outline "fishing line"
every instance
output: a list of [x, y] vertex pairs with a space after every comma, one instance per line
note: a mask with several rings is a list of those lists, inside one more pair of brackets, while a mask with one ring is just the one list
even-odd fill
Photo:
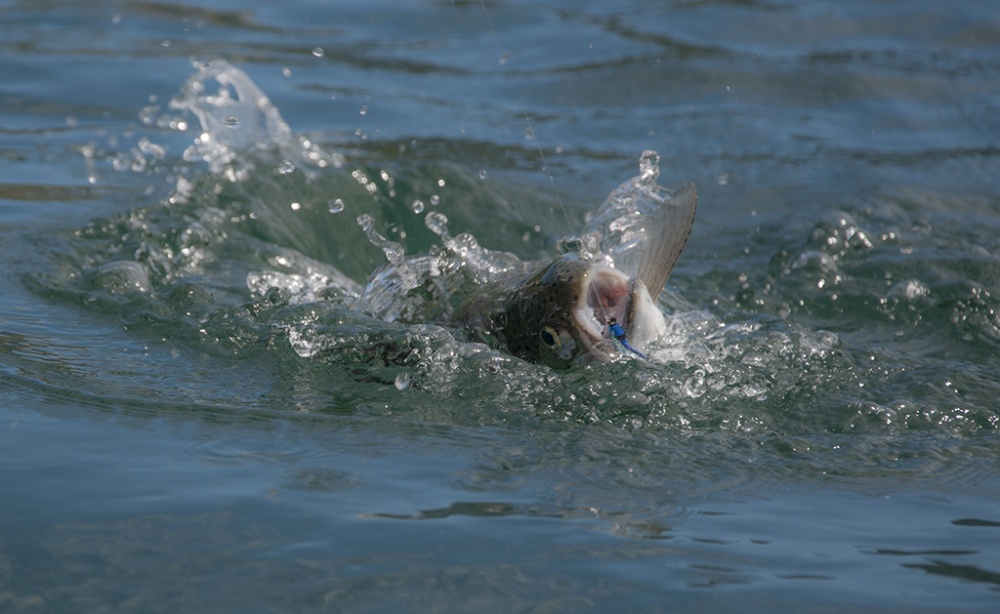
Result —
[[[520, 91], [509, 67], [505, 62], [501, 62], [507, 77], [513, 87], [520, 110], [540, 158], [542, 165], [542, 171], [546, 173], [549, 179], [558, 204], [569, 228], [573, 227], [563, 200], [556, 184], [554, 176], [549, 170], [546, 158], [529, 115], [524, 104]], [[479, 0], [488, 25], [494, 40], [498, 53], [503, 57], [503, 49], [484, 0]]]
[[[558, 204], [568, 226], [573, 228], [566, 207], [556, 184], [554, 176], [549, 170], [547, 161], [531, 119], [524, 104], [522, 96], [510, 69], [505, 62], [501, 62], [507, 77], [513, 88], [522, 115], [533, 140], [542, 165], [542, 171], [546, 173], [549, 179]], [[607, 307], [599, 298], [598, 303], [603, 313], [607, 332], [613, 343], [622, 350], [630, 352], [648, 361], [648, 357], [631, 346], [624, 330], [613, 316], [608, 315]], [[484, 0], [479, 0], [498, 52], [503, 57], [503, 49]]]
[[598, 293], [596, 302], [603, 315], [603, 319], [606, 330], [613, 344], [621, 351], [628, 351], [646, 360], [649, 360], [648, 356], [637, 350], [633, 347], [628, 340], [627, 334], [622, 326], [617, 322], [617, 318], [609, 314], [608, 310], [608, 306]]

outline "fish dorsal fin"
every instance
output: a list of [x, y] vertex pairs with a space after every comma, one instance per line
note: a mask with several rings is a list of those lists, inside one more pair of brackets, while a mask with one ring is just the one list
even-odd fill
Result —
[[673, 193], [663, 190], [670, 195], [667, 200], [647, 222], [646, 232], [650, 234], [650, 245], [648, 251], [633, 256], [635, 270], [632, 274], [642, 280], [651, 296], [655, 299], [663, 288], [689, 238], [694, 222], [697, 200], [696, 184], [687, 183]]
[[630, 276], [640, 278], [654, 300], [663, 288], [687, 241], [693, 225], [697, 201], [697, 192], [694, 183], [687, 183], [674, 192], [657, 185], [659, 156], [654, 152], [646, 151], [640, 162], [640, 175], [623, 183], [611, 193], [584, 230], [583, 240], [584, 248], [609, 257], [615, 268]]

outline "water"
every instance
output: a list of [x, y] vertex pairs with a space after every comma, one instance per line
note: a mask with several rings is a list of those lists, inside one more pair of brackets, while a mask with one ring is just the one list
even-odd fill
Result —
[[[1000, 578], [999, 376], [1000, 312], [999, 14], [993, 2], [823, 3], [514, 3], [288, 2], [256, 7], [216, 0], [196, 8], [174, 4], [0, 2], [0, 259], [0, 609], [7, 611], [771, 611], [986, 612], [995, 609]], [[629, 360], [559, 373], [465, 341], [434, 316], [485, 278], [558, 253], [616, 186], [636, 175], [645, 149], [659, 152], [661, 185], [698, 184], [699, 210], [694, 233], [661, 298], [671, 336], [649, 361]], [[400, 293], [364, 293], [368, 277], [378, 268]], [[425, 284], [435, 266], [443, 286]]]

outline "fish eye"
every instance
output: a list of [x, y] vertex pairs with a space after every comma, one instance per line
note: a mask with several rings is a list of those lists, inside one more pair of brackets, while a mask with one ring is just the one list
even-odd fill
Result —
[[546, 326], [539, 331], [539, 336], [543, 344], [553, 351], [558, 351], [561, 346], [561, 341], [557, 332], [551, 327]]

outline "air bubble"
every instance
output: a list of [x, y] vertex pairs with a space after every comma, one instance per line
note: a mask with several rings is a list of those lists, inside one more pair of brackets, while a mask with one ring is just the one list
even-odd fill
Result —
[[283, 175], [289, 174], [295, 171], [295, 165], [291, 161], [287, 160], [283, 160], [277, 169], [278, 174]]
[[337, 214], [341, 212], [345, 209], [345, 204], [343, 200], [339, 198], [329, 200], [328, 205], [328, 209], [331, 214]]
[[424, 211], [425, 205], [423, 201], [418, 198], [411, 203], [410, 207], [414, 214], [419, 214]]
[[238, 128], [240, 125], [240, 120], [238, 116], [234, 115], [230, 115], [225, 117], [223, 121], [224, 125], [230, 128]]
[[359, 110], [359, 114], [363, 116], [367, 114], [368, 110], [368, 109], [367, 105], [362, 105]]
[[487, 177], [487, 173], [486, 169], [481, 169], [479, 173], [479, 178], [484, 181]]
[[317, 47], [312, 50], [312, 55], [318, 58], [322, 58], [323, 57], [325, 53], [322, 47]]
[[432, 206], [436, 206], [440, 204], [440, 199], [439, 195], [435, 194], [430, 197], [430, 203]]

